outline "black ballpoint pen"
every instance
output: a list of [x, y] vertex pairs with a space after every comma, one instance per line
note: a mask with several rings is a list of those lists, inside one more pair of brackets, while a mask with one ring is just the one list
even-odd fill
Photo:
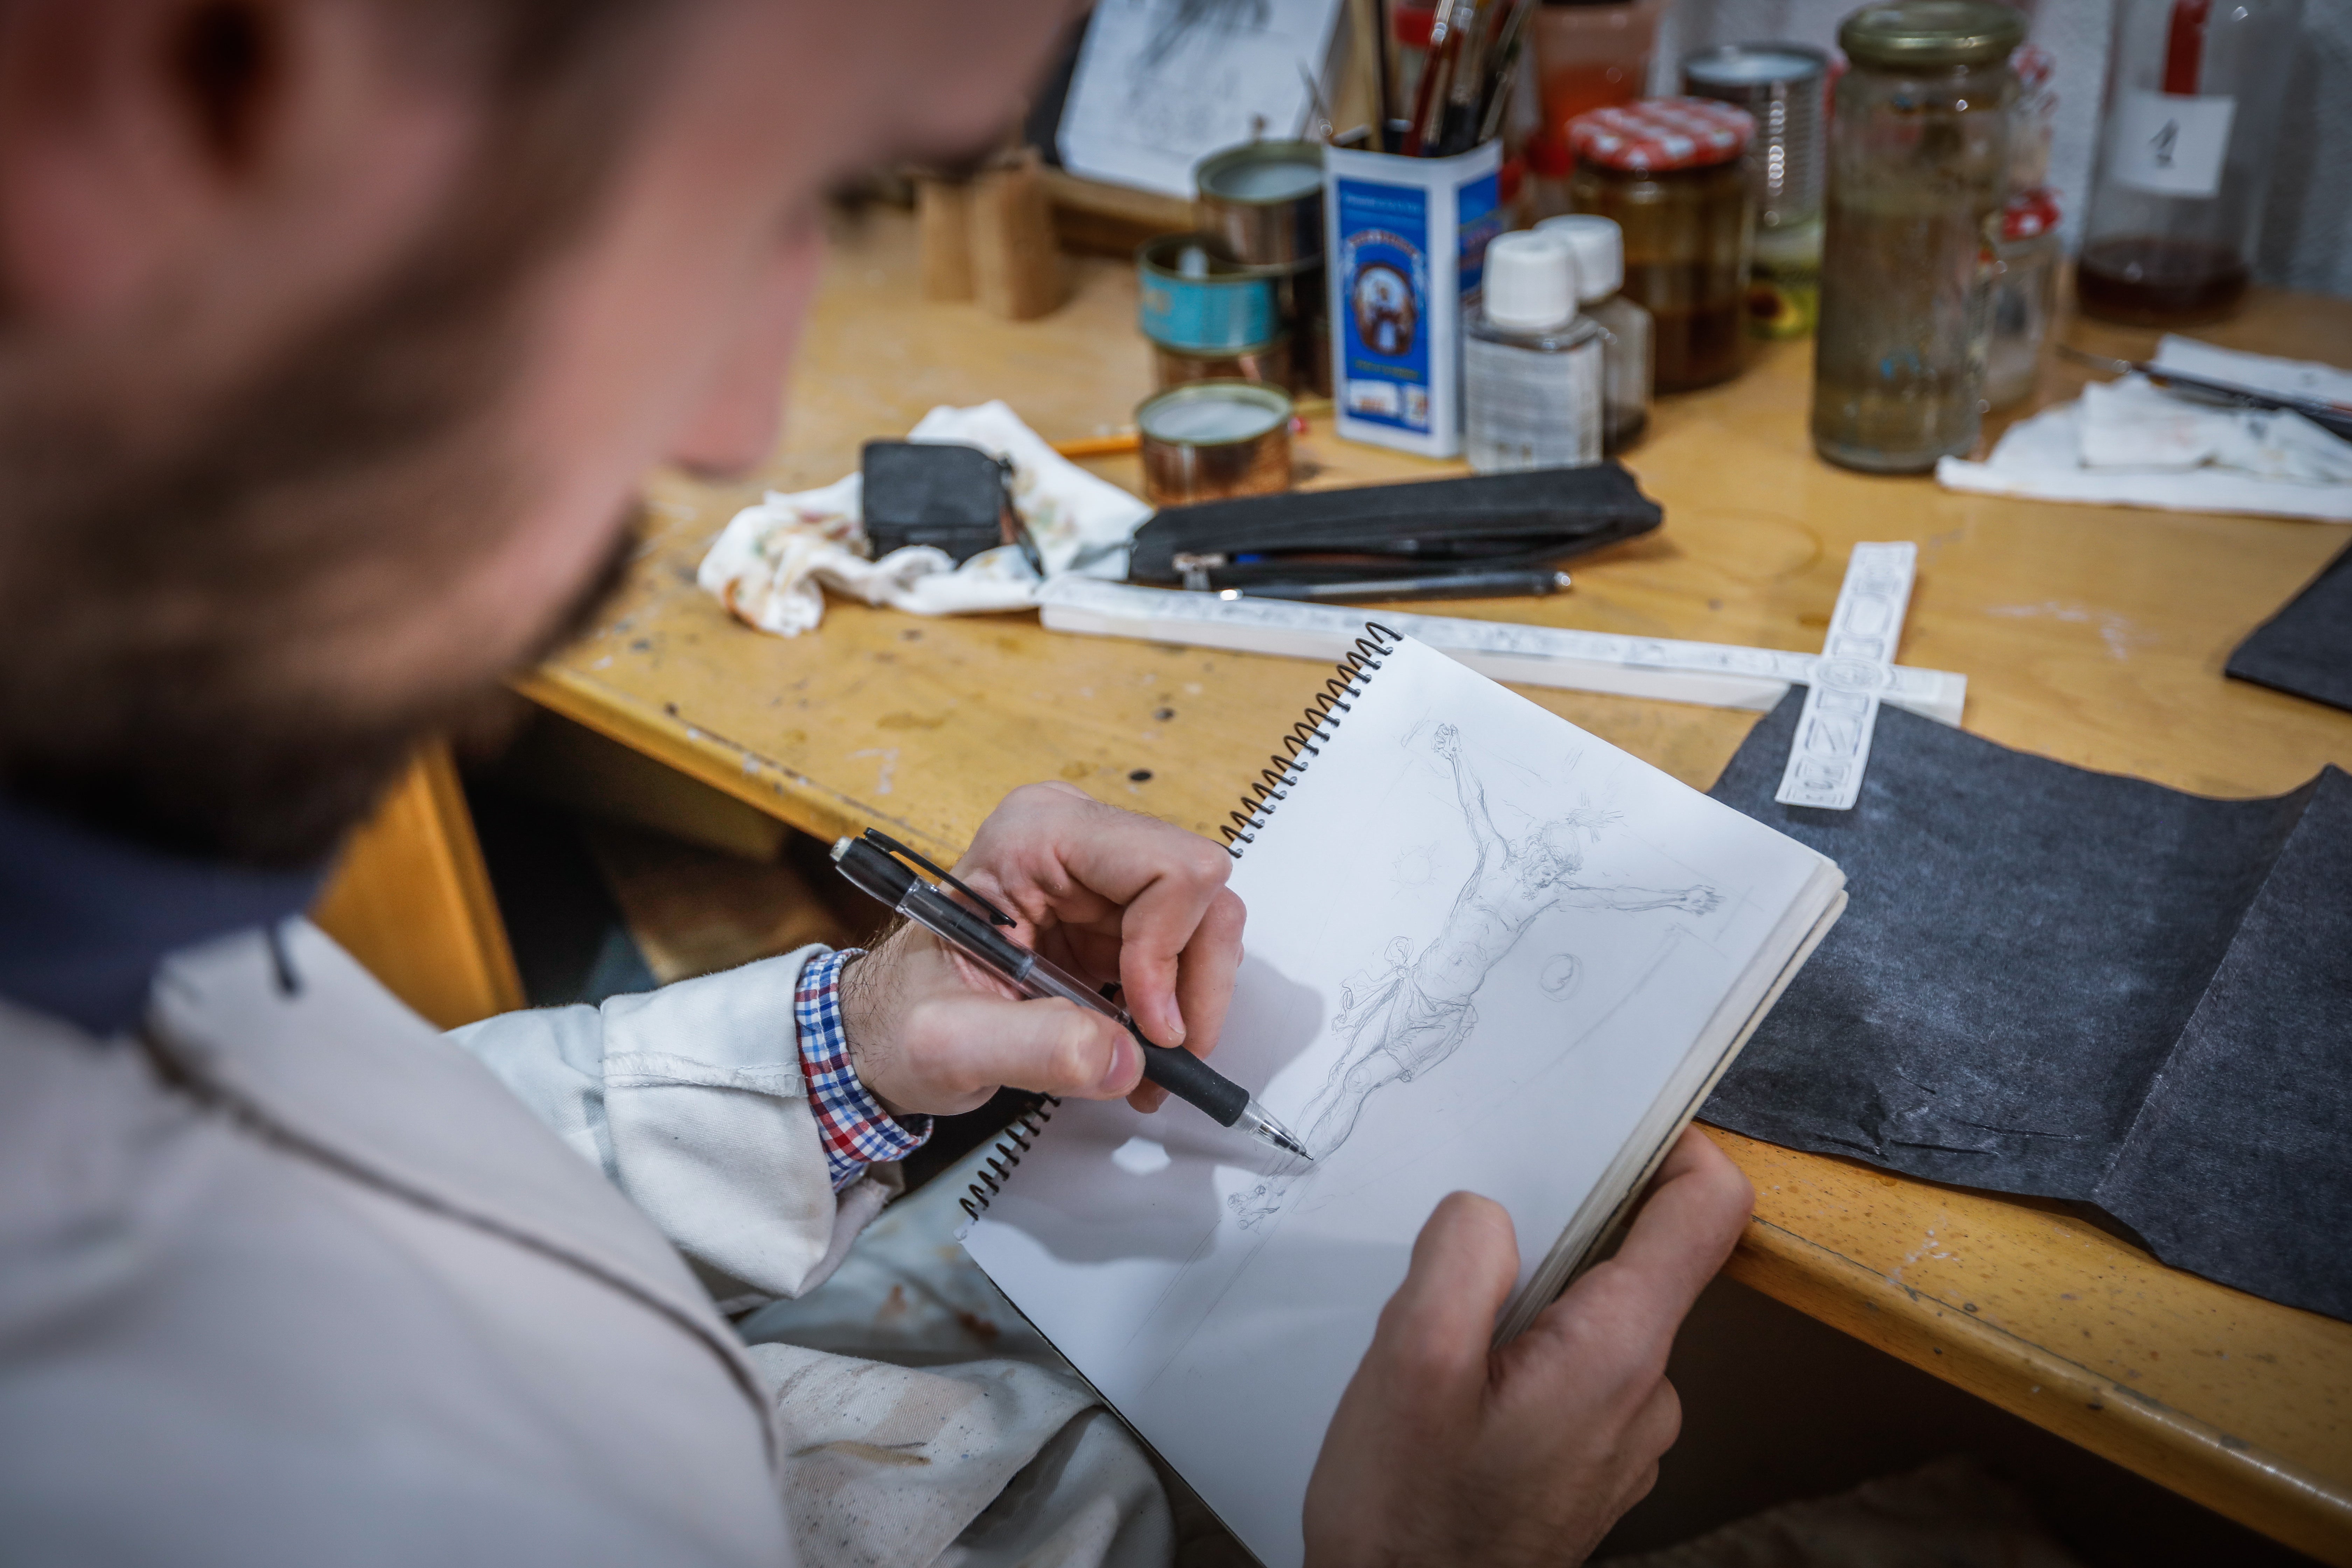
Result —
[[[1145, 1078], [1206, 1112], [1223, 1126], [1237, 1127], [1288, 1152], [1312, 1160], [1301, 1142], [1238, 1086], [1186, 1050], [1156, 1045], [1146, 1038], [1125, 1010], [1040, 955], [1003, 936], [994, 926], [1013, 921], [950, 874], [896, 840], [869, 829], [864, 837], [838, 839], [831, 853], [836, 867], [854, 886], [957, 947], [1030, 998], [1060, 997], [1114, 1019], [1130, 1033], [1142, 1051]], [[924, 880], [897, 857], [913, 858], [989, 912], [984, 918]]]

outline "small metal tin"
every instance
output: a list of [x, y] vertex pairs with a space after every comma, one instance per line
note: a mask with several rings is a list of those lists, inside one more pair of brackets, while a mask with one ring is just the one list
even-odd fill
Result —
[[1156, 508], [1237, 496], [1278, 493], [1290, 488], [1292, 400], [1279, 389], [1252, 381], [1213, 380], [1176, 386], [1145, 400], [1135, 412], [1148, 500]]
[[1144, 336], [1155, 344], [1189, 353], [1232, 353], [1271, 341], [1279, 331], [1276, 278], [1267, 269], [1241, 263], [1229, 245], [1217, 236], [1199, 233], [1163, 236], [1146, 243], [1137, 253], [1139, 281], [1138, 321]]
[[1825, 120], [1828, 60], [1823, 52], [1800, 45], [1769, 42], [1720, 46], [1685, 57], [1681, 69], [1685, 94], [1735, 104], [1753, 115], [1758, 128], [1742, 158], [1755, 200], [1759, 230], [1803, 224], [1818, 216], [1822, 207], [1825, 164]]
[[1293, 339], [1280, 332], [1266, 342], [1232, 351], [1186, 351], [1158, 343], [1151, 344], [1155, 389], [1162, 389], [1210, 380], [1238, 380], [1263, 383], [1294, 394], [1297, 392]]
[[1226, 239], [1239, 258], [1249, 264], [1286, 268], [1314, 264], [1324, 256], [1323, 144], [1306, 141], [1262, 141], [1246, 143], [1210, 156], [1196, 168], [1197, 208], [1202, 227]]

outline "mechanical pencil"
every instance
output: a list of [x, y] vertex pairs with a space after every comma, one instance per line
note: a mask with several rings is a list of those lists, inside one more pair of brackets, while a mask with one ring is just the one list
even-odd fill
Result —
[[[1243, 1089], [1187, 1050], [1156, 1045], [1143, 1036], [1129, 1014], [1091, 987], [994, 929], [1015, 922], [951, 875], [898, 841], [869, 828], [861, 838], [843, 837], [833, 846], [832, 857], [841, 873], [862, 891], [933, 932], [1003, 978], [1027, 998], [1060, 997], [1111, 1018], [1129, 1032], [1142, 1050], [1145, 1078], [1204, 1111], [1222, 1125], [1243, 1130], [1286, 1152], [1312, 1160], [1302, 1143]], [[923, 880], [898, 858], [911, 858], [987, 911], [984, 917], [957, 902], [946, 891]]]

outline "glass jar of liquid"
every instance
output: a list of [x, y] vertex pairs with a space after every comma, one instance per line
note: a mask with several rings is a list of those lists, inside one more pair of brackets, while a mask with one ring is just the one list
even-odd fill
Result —
[[1842, 25], [1838, 41], [1852, 63], [1834, 89], [1811, 425], [1814, 448], [1831, 462], [1871, 472], [1906, 473], [1930, 470], [1939, 457], [1969, 451], [1979, 430], [1999, 216], [2007, 190], [2009, 135], [2017, 81], [2007, 61], [2024, 33], [2019, 13], [1991, 0], [1902, 0], [1857, 11]]
[[1710, 385], [1734, 375], [1745, 363], [1744, 306], [1750, 257], [1752, 201], [1740, 159], [1755, 129], [1753, 117], [1737, 107], [1698, 98], [1646, 100], [1580, 115], [1569, 131], [1576, 164], [1569, 193], [1574, 211], [1612, 219], [1622, 236], [1623, 291], [1651, 317], [1653, 370], [1656, 392], [1675, 392]]
[[2299, 24], [2301, 0], [2115, 0], [2105, 110], [2076, 275], [2076, 300], [2084, 314], [2135, 325], [2184, 325], [2218, 320], [2233, 311], [2245, 291], [2281, 125]]
[[2001, 241], [1996, 253], [2000, 266], [1992, 291], [1983, 399], [1989, 409], [2003, 409], [2022, 402], [2033, 393], [2039, 375], [2042, 353], [2055, 310], [2057, 275], [2063, 258], [2059, 230], [2060, 214], [2054, 192], [2042, 188], [2013, 195], [2003, 206]]

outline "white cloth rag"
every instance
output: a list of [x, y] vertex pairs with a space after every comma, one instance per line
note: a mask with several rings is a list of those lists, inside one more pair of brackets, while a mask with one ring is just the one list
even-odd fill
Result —
[[[864, 553], [861, 476], [853, 474], [825, 488], [787, 495], [773, 492], [732, 518], [699, 564], [697, 582], [737, 617], [762, 630], [791, 637], [819, 626], [824, 615], [823, 588], [916, 614], [932, 616], [1021, 609], [1029, 606], [1042, 580], [1016, 546], [984, 551], [959, 566], [937, 548], [912, 545], [874, 561]], [[968, 408], [935, 407], [909, 432], [908, 440], [971, 445], [1011, 462], [1013, 502], [1029, 529], [1047, 577], [1067, 574], [1118, 579], [1126, 574], [1128, 541], [1151, 510], [1144, 502], [1062, 458], [1000, 400]]]
[[[1937, 466], [1937, 481], [1955, 490], [2094, 503], [2352, 521], [2352, 446], [2296, 413], [2231, 408], [2169, 394], [2137, 374], [2112, 383], [2087, 385], [2080, 401], [2050, 408], [2010, 428], [1983, 464], [1947, 458]], [[2352, 374], [2326, 366], [2229, 351], [2178, 336], [2167, 336], [2154, 363], [2160, 368], [2283, 394], [2352, 403]]]

